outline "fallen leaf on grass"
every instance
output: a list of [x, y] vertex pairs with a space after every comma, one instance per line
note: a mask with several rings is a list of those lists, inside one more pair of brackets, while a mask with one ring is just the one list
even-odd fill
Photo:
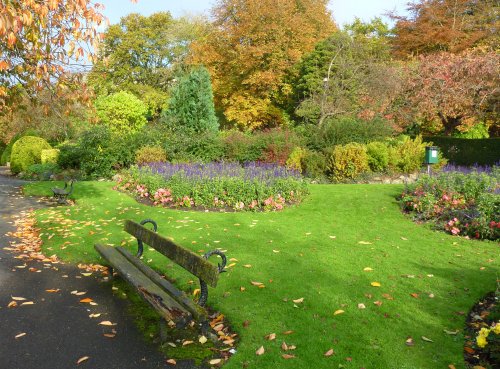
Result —
[[334, 355], [334, 351], [333, 349], [329, 349], [328, 351], [324, 353], [324, 356], [327, 357]]
[[414, 298], [418, 298], [419, 295], [416, 293], [411, 293], [410, 296], [412, 296]]
[[359, 241], [358, 244], [369, 245], [373, 243], [366, 241]]
[[216, 365], [221, 363], [222, 361], [222, 359], [213, 359], [209, 361], [209, 364], [212, 365]]
[[358, 309], [364, 309], [367, 307], [362, 303], [360, 303], [356, 306], [358, 306]]
[[246, 290], [246, 288], [242, 286], [241, 288], [240, 286], [240, 291], [242, 292]]
[[242, 266], [246, 268], [250, 268], [253, 266], [249, 264], [245, 264], [245, 265]]
[[167, 361], [165, 362], [171, 365], [176, 365], [176, 363], [177, 365], [176, 360], [172, 359], [167, 359], [169, 360], [165, 360]]
[[455, 335], [459, 333], [459, 330], [452, 331], [444, 329], [444, 332], [449, 335]]
[[375, 287], [379, 287], [382, 285], [378, 282], [371, 282], [371, 286]]
[[205, 344], [208, 340], [205, 336], [201, 336], [199, 339], [199, 341], [201, 344]]
[[83, 357], [82, 357], [79, 359], [78, 360], [76, 363], [78, 365], [82, 363], [83, 362], [87, 361], [89, 358], [89, 356], [85, 356]]
[[275, 339], [276, 338], [276, 334], [274, 333], [272, 333], [267, 335], [266, 334], [265, 339], [266, 339], [270, 341]]
[[447, 366], [449, 367], [447, 368], [452, 369], [456, 369], [456, 367], [452, 364], [451, 364]]
[[394, 300], [394, 298], [389, 294], [385, 293], [381, 295], [383, 296], [382, 297], [388, 300]]
[[193, 296], [196, 296], [201, 293], [201, 289], [194, 289], [193, 294]]
[[290, 354], [282, 354], [282, 357], [285, 359], [290, 359], [295, 358], [295, 356]]
[[17, 335], [16, 334], [15, 339], [17, 339], [26, 335], [26, 333], [21, 333]]
[[369, 267], [366, 267], [362, 270], [366, 272], [373, 271], [373, 269]]
[[297, 304], [298, 303], [302, 303], [304, 300], [304, 298], [301, 298], [293, 300], [292, 301]]
[[259, 288], [265, 288], [265, 285], [263, 283], [254, 281], [251, 281], [251, 284], [258, 287]]
[[380, 301], [374, 301], [373, 303], [378, 306], [381, 306], [382, 304], [382, 302]]
[[256, 355], [258, 355], [259, 356], [264, 354], [265, 350], [263, 346], [262, 346], [256, 351]]
[[289, 348], [287, 344], [285, 343], [287, 342], [282, 342], [281, 349], [285, 351], [287, 351]]
[[406, 345], [409, 346], [414, 346], [414, 342], [412, 337], [408, 337], [405, 342]]
[[193, 341], [187, 340], [183, 342], [182, 345], [185, 346], [186, 346], [193, 343]]
[[424, 336], [421, 337], [423, 341], [429, 342], [433, 342], [433, 340]]
[[285, 335], [289, 335], [295, 332], [293, 330], [289, 330], [281, 333]]
[[342, 310], [338, 309], [340, 310], [336, 310], [333, 314], [334, 316], [337, 315], [342, 314], [346, 311]]

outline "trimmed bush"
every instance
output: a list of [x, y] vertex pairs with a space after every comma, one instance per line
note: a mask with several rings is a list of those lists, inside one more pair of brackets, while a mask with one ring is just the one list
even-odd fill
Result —
[[148, 113], [146, 105], [139, 99], [133, 95], [124, 91], [119, 92], [111, 95], [99, 97], [95, 102], [96, 113], [101, 123], [109, 127], [111, 131], [120, 135], [132, 133], [139, 131], [147, 122], [146, 115]]
[[147, 147], [143, 147], [136, 151], [135, 163], [139, 165], [150, 163], [159, 162], [166, 162], [167, 159], [165, 151], [160, 147], [155, 146], [153, 147], [145, 146]]
[[59, 154], [57, 159], [57, 163], [60, 168], [65, 169], [80, 169], [81, 160], [81, 152], [80, 147], [75, 143], [71, 143], [67, 142], [59, 145]]
[[386, 144], [382, 142], [372, 142], [367, 145], [368, 162], [370, 169], [374, 172], [384, 172], [387, 168], [389, 164], [389, 150]]
[[440, 152], [452, 163], [456, 165], [461, 165], [470, 166], [475, 164], [484, 165], [493, 165], [496, 163], [500, 162], [500, 138], [478, 139], [468, 139], [452, 137], [425, 137], [423, 141], [427, 142], [431, 141], [440, 148]]
[[29, 166], [35, 164], [41, 164], [41, 154], [42, 150], [52, 148], [48, 142], [41, 138], [33, 136], [24, 136], [14, 143], [12, 147], [11, 160], [11, 165], [10, 169], [13, 174], [17, 174], [22, 171], [26, 171]]
[[327, 165], [332, 181], [342, 181], [356, 178], [362, 173], [369, 170], [368, 161], [368, 156], [366, 150], [366, 146], [358, 143], [351, 143], [346, 145], [338, 145], [333, 148], [327, 158]]
[[47, 150], [42, 150], [41, 155], [41, 164], [57, 164], [58, 158], [60, 151], [59, 149], [45, 149]]
[[257, 161], [261, 156], [265, 145], [259, 145], [254, 135], [253, 135], [235, 130], [222, 132], [222, 139], [224, 147], [224, 156], [227, 161], [235, 161], [241, 163]]

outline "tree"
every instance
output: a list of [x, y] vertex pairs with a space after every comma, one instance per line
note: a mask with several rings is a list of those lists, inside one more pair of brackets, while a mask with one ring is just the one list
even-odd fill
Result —
[[[388, 30], [378, 18], [370, 23], [363, 23], [357, 20], [351, 25], [346, 27], [347, 31], [339, 31], [317, 45], [314, 51], [305, 57], [294, 69], [295, 76], [291, 80], [290, 84], [294, 87], [288, 103], [290, 111], [295, 109], [294, 114], [308, 121], [322, 125], [327, 118], [341, 116], [355, 116], [362, 113], [370, 118], [375, 114], [374, 110], [383, 111], [396, 88], [398, 83], [397, 68], [389, 63], [390, 53], [387, 37]], [[375, 30], [380, 27], [380, 34]]]
[[97, 28], [104, 20], [99, 3], [94, 5], [90, 0], [50, 0], [46, 1], [24, 0], [3, 0], [0, 6], [0, 114], [15, 105], [16, 98], [23, 94], [33, 97], [43, 90], [50, 91], [59, 98], [88, 100], [87, 88], [78, 72], [78, 67], [86, 56], [92, 60], [92, 47], [96, 47], [99, 36]]
[[93, 86], [96, 93], [105, 95], [121, 91], [128, 91], [141, 98], [148, 106], [152, 116], [157, 115], [163, 108], [168, 98], [167, 93], [172, 81], [180, 69], [187, 54], [190, 43], [202, 34], [206, 27], [204, 19], [190, 18], [173, 19], [169, 12], [159, 12], [146, 17], [138, 14], [131, 14], [120, 19], [119, 24], [111, 25], [104, 34], [104, 40], [100, 46], [96, 61], [89, 76], [89, 83]]
[[404, 125], [413, 120], [421, 121], [425, 128], [434, 123], [438, 122], [445, 135], [451, 135], [455, 130], [466, 131], [482, 121], [498, 122], [498, 111], [500, 95], [500, 77], [498, 73], [498, 65], [500, 65], [500, 55], [493, 51], [486, 53], [469, 52], [459, 55], [445, 52], [421, 57], [414, 71], [409, 74], [402, 93], [404, 103], [396, 109]]
[[203, 67], [195, 67], [188, 73], [182, 77], [172, 89], [168, 107], [163, 116], [163, 120], [165, 124], [172, 124], [174, 127], [183, 131], [204, 132], [208, 131], [217, 132], [219, 125], [215, 112], [212, 89], [209, 72]]
[[212, 76], [216, 107], [222, 111], [229, 124], [250, 130], [278, 124], [283, 121], [282, 113], [274, 100], [279, 93], [290, 90], [290, 86], [282, 82], [286, 71], [299, 61], [302, 56], [313, 49], [315, 44], [332, 33], [335, 27], [328, 9], [326, 0], [285, 0], [281, 1], [267, 0], [219, 0], [213, 10], [213, 29], [206, 37], [193, 44], [191, 63], [206, 65]]
[[420, 0], [408, 3], [409, 16], [403, 16], [391, 15], [392, 19], [396, 21], [394, 32], [395, 36], [393, 40], [394, 52], [397, 56], [404, 57], [445, 51], [454, 53], [458, 53], [465, 50], [479, 45], [486, 46], [494, 50], [498, 48], [498, 31], [500, 24], [500, 2], [496, 0]]

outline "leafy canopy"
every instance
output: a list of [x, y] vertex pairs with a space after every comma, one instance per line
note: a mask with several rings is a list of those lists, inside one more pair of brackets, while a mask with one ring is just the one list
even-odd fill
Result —
[[85, 85], [78, 70], [86, 56], [93, 61], [92, 47], [96, 47], [100, 35], [96, 29], [104, 21], [100, 5], [89, 0], [50, 0], [46, 1], [24, 0], [5, 0], [0, 7], [0, 49], [2, 57], [0, 59], [0, 114], [15, 107], [18, 95], [35, 96], [44, 89], [49, 90], [59, 98], [87, 100], [89, 96]]
[[195, 18], [186, 18], [174, 19], [169, 12], [161, 12], [146, 16], [135, 14], [130, 14], [122, 18], [118, 24], [112, 25], [106, 30], [104, 40], [100, 45], [96, 61], [89, 76], [89, 82], [98, 94], [109, 94], [121, 91], [131, 92], [146, 102], [152, 116], [157, 115], [164, 106], [168, 97], [167, 93], [176, 74], [181, 67], [188, 52], [188, 46], [205, 30], [205, 20]]
[[212, 29], [204, 38], [193, 44], [193, 52], [192, 63], [203, 64], [209, 69], [213, 79], [216, 106], [221, 110], [229, 123], [243, 129], [256, 129], [280, 123], [283, 119], [282, 114], [273, 100], [280, 91], [288, 91], [290, 87], [282, 82], [286, 72], [306, 53], [312, 50], [315, 44], [329, 35], [335, 28], [331, 15], [327, 8], [328, 0], [305, 0], [301, 1], [289, 0], [280, 1], [268, 0], [218, 0], [212, 11], [213, 18]]

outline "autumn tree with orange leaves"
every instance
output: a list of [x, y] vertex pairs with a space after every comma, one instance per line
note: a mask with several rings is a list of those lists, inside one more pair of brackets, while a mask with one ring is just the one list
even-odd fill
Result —
[[407, 10], [410, 15], [406, 16], [391, 15], [392, 19], [396, 22], [393, 41], [394, 53], [400, 57], [405, 57], [440, 52], [447, 52], [458, 53], [470, 48], [480, 46], [494, 50], [499, 46], [498, 30], [500, 25], [500, 1], [496, 0], [419, 0], [408, 3]]
[[83, 64], [93, 60], [93, 51], [99, 39], [98, 27], [105, 19], [101, 12], [101, 6], [88, 0], [3, 0], [0, 5], [0, 114], [8, 113], [22, 98], [35, 96], [43, 91], [49, 91], [59, 99], [78, 100], [86, 100], [89, 96], [80, 73]]
[[236, 126], [241, 129], [252, 130], [277, 125], [283, 122], [282, 112], [275, 104], [276, 97], [291, 90], [290, 86], [283, 82], [286, 71], [302, 58], [304, 54], [312, 50], [317, 42], [332, 34], [335, 28], [331, 15], [327, 8], [328, 0], [219, 0], [212, 11], [214, 21], [212, 31], [193, 45], [191, 62], [195, 64], [203, 64], [211, 71], [216, 107], [222, 111], [227, 121], [226, 126]]

